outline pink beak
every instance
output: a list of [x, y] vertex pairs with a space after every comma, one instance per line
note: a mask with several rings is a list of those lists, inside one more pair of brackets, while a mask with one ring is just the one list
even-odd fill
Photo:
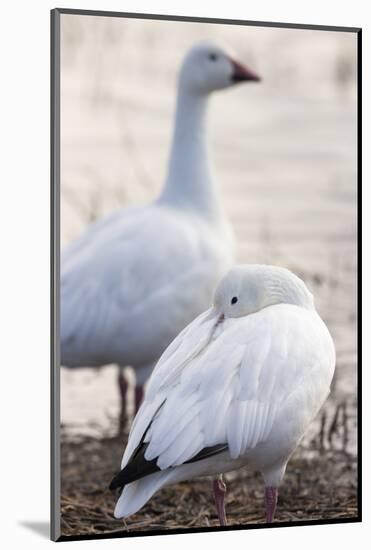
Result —
[[233, 68], [232, 81], [237, 83], [240, 82], [249, 81], [258, 82], [262, 79], [254, 72], [234, 59], [230, 58]]

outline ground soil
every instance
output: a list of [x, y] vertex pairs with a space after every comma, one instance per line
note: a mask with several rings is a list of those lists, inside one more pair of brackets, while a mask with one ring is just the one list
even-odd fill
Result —
[[[132, 516], [124, 523], [113, 518], [113, 509], [118, 494], [108, 491], [108, 485], [119, 464], [124, 446], [122, 438], [112, 437], [94, 438], [90, 436], [73, 437], [62, 433], [61, 456], [62, 483], [61, 514], [61, 535], [91, 535], [127, 530], [131, 532], [140, 531], [183, 529], [218, 526], [217, 519], [210, 482], [207, 478], [179, 484], [165, 488], [158, 493], [136, 514]], [[299, 449], [290, 461], [280, 492], [276, 518], [276, 522], [284, 522], [357, 517], [357, 463], [355, 457], [343, 451]], [[259, 474], [242, 470], [227, 476], [226, 506], [228, 526], [264, 523], [263, 484]]]

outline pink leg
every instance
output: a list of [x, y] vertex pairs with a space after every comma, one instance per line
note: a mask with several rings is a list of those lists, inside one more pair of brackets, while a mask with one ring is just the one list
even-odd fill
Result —
[[144, 394], [144, 389], [143, 385], [137, 384], [135, 386], [135, 407], [134, 416], [138, 411], [140, 406], [143, 400]]
[[275, 487], [266, 487], [265, 490], [265, 499], [266, 515], [266, 519], [267, 523], [272, 523], [274, 518], [276, 507], [278, 495], [278, 489]]
[[124, 430], [126, 422], [127, 404], [127, 397], [128, 383], [121, 367], [119, 367], [118, 383], [120, 395], [120, 399], [121, 403], [120, 405], [119, 428], [119, 434], [121, 434]]
[[218, 479], [213, 480], [213, 485], [214, 497], [218, 516], [221, 527], [227, 525], [225, 510], [225, 504], [224, 502], [226, 490], [226, 486], [223, 480], [221, 474]]

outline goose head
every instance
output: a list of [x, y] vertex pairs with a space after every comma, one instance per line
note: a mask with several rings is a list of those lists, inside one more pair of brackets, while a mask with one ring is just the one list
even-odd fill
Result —
[[208, 42], [204, 42], [194, 45], [187, 54], [183, 62], [180, 73], [180, 86], [189, 93], [198, 94], [208, 94], [216, 90], [221, 90], [242, 82], [256, 82], [260, 81], [260, 77], [254, 72], [234, 59], [230, 54], [214, 44]]
[[281, 267], [265, 265], [240, 265], [234, 267], [222, 280], [216, 290], [214, 298], [214, 310], [221, 320], [227, 317], [237, 318], [255, 313], [266, 307], [279, 304], [290, 304], [309, 309], [314, 309], [313, 297], [302, 280], [290, 271]]

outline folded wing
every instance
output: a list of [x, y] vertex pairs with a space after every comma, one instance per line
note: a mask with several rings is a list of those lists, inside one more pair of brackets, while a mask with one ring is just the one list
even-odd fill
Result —
[[271, 307], [242, 319], [229, 319], [224, 322], [221, 333], [212, 338], [214, 329], [208, 311], [183, 331], [168, 349], [153, 372], [147, 396], [134, 422], [122, 463], [121, 482], [125, 485], [125, 468], [131, 468], [137, 457], [152, 464], [152, 472], [178, 466], [197, 459], [201, 460], [211, 452], [228, 450], [231, 458], [237, 458], [266, 440], [274, 428], [275, 420], [293, 393], [302, 390], [304, 381], [311, 377], [314, 370], [323, 362], [334, 363], [333, 348], [326, 329], [318, 325], [318, 318], [316, 314], [291, 305]]

